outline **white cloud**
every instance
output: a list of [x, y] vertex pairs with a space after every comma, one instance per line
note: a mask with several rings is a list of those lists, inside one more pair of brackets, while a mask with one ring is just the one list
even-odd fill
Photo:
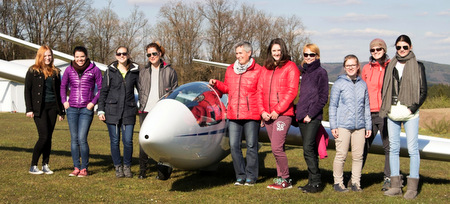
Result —
[[310, 0], [310, 3], [320, 4], [324, 4], [341, 5], [358, 5], [362, 3], [361, 0]]
[[420, 12], [422, 13], [417, 13], [416, 16], [427, 16], [430, 14], [427, 12]]
[[379, 21], [387, 21], [389, 18], [389, 16], [385, 14], [367, 15], [355, 13], [348, 13], [343, 16], [339, 17], [332, 17], [328, 19], [333, 22], [345, 23], [349, 22], [354, 23], [363, 23]]
[[438, 33], [434, 33], [430, 31], [426, 32], [425, 33], [425, 37], [436, 38], [443, 38], [449, 36], [444, 34]]
[[448, 37], [444, 39], [437, 41], [440, 43], [450, 44], [450, 37]]
[[445, 10], [447, 11], [442, 11], [437, 14], [439, 16], [450, 16], [450, 9]]
[[378, 29], [374, 28], [356, 29], [352, 30], [337, 28], [333, 28], [326, 32], [327, 35], [336, 35], [344, 37], [365, 37], [363, 38], [376, 36], [379, 37], [395, 37], [400, 35], [401, 33], [397, 31], [387, 30]]

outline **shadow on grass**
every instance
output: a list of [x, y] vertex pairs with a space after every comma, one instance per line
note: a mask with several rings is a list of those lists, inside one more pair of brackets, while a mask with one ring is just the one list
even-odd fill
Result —
[[[90, 153], [88, 158], [98, 160], [94, 162], [93, 163], [91, 159], [88, 166], [98, 166], [103, 168], [97, 169], [94, 171], [89, 171], [90, 174], [94, 174], [102, 172], [107, 172], [112, 170], [114, 166], [110, 155], [91, 154]], [[4, 151], [27, 152], [31, 154], [33, 153], [33, 148], [13, 147], [0, 146], [0, 151]], [[53, 155], [62, 156], [71, 158], [71, 152], [69, 151], [57, 150], [52, 150], [51, 153], [50, 157]], [[73, 170], [73, 168], [72, 164], [71, 164], [64, 168], [54, 169], [52, 170], [56, 171], [66, 171]], [[134, 161], [137, 162], [139, 161]]]

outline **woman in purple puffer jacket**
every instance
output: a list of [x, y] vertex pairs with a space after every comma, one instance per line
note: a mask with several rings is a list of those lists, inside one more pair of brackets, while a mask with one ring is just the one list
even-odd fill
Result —
[[[64, 72], [61, 84], [61, 99], [67, 114], [67, 118], [71, 136], [71, 151], [74, 167], [74, 171], [68, 175], [73, 176], [84, 177], [88, 175], [89, 151], [89, 147], [87, 141], [88, 132], [93, 119], [94, 111], [93, 109], [99, 98], [102, 80], [102, 75], [100, 69], [93, 63], [89, 60], [86, 47], [78, 46], [73, 49], [74, 59]], [[69, 97], [67, 100], [67, 91], [70, 91]], [[81, 157], [81, 165], [80, 162], [80, 155]]]

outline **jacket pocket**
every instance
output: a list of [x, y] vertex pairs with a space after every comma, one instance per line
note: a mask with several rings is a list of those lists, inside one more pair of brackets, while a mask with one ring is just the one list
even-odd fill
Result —
[[118, 111], [118, 100], [116, 99], [108, 99], [106, 100], [105, 109], [105, 113], [112, 115], [117, 115]]

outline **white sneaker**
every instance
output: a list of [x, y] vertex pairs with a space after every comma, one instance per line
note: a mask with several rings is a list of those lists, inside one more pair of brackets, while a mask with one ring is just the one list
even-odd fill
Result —
[[42, 167], [42, 171], [46, 174], [52, 174], [55, 173], [51, 170], [50, 169], [48, 164], [46, 164]]
[[43, 174], [44, 172], [38, 169], [39, 168], [35, 165], [33, 166], [31, 166], [29, 172], [31, 174], [40, 175], [38, 174]]

